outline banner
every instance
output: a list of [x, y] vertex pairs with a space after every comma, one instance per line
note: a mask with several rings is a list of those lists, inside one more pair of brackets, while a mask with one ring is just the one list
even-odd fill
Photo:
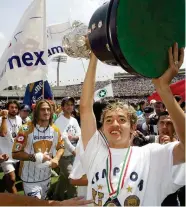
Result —
[[64, 53], [62, 46], [62, 38], [63, 38], [65, 34], [69, 33], [71, 31], [71, 27], [70, 22], [64, 22], [66, 23], [62, 23], [50, 25], [47, 28], [47, 32], [48, 50], [48, 61], [51, 61], [52, 58], [59, 55], [62, 55], [67, 56]]
[[[24, 104], [31, 106], [32, 104], [37, 103], [35, 102], [43, 99], [43, 98], [45, 99], [49, 99], [50, 101], [53, 97], [52, 91], [48, 82], [49, 81], [44, 81], [44, 85], [42, 80], [37, 82], [29, 84], [28, 84], [26, 89], [24, 98], [23, 103]], [[43, 84], [44, 86], [44, 98], [43, 95]]]
[[[174, 96], [175, 95], [180, 95], [184, 101], [185, 99], [185, 79], [180, 81], [179, 81], [170, 85], [171, 90]], [[157, 101], [161, 101], [161, 99], [157, 92], [155, 92], [150, 96], [149, 95], [148, 100], [151, 101], [153, 99]]]
[[46, 27], [46, 4], [45, 0], [34, 0], [25, 12], [20, 21], [14, 33], [10, 43], [4, 52], [0, 60], [0, 91], [8, 87], [8, 86], [23, 85], [37, 81], [42, 80], [46, 80], [47, 70], [47, 63], [48, 53]]
[[105, 86], [105, 87], [100, 89], [95, 92], [94, 97], [94, 101], [98, 101], [104, 98], [109, 97], [114, 97], [113, 93], [112, 84], [112, 83], [109, 84]]

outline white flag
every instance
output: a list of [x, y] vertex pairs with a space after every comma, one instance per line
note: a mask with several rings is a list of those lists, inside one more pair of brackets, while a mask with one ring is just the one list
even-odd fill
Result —
[[42, 80], [46, 80], [47, 71], [47, 67], [48, 49], [47, 44], [46, 21], [46, 4], [45, 0], [34, 0], [27, 9], [21, 19], [14, 33], [10, 43], [4, 52], [0, 60], [0, 91], [9, 86], [23, 85], [37, 81]]
[[105, 86], [105, 87], [100, 89], [95, 92], [94, 96], [94, 100], [97, 101], [98, 101], [104, 98], [109, 97], [114, 97], [113, 93], [112, 84], [112, 83], [109, 84]]

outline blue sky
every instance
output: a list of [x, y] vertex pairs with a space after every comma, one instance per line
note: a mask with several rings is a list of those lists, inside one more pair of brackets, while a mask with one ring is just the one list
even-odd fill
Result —
[[[80, 20], [88, 25], [89, 20], [96, 9], [107, 0], [46, 0], [47, 21], [47, 25], [66, 22], [69, 20], [72, 22], [74, 20]], [[0, 26], [1, 24], [0, 31], [0, 55], [3, 53], [4, 49], [8, 44], [13, 33], [21, 17], [26, 9], [33, 0], [0, 0]], [[87, 69], [88, 61], [83, 60], [83, 65], [82, 61], [74, 59], [69, 58], [66, 64], [61, 64], [60, 71], [60, 80], [61, 85], [73, 84], [78, 83], [84, 80], [84, 68]], [[114, 67], [108, 66], [104, 64], [99, 63], [97, 73], [97, 80], [106, 80], [113, 77], [114, 72], [125, 72], [118, 67]], [[56, 64], [49, 64], [49, 82], [56, 83]], [[185, 63], [183, 67], [186, 65]]]

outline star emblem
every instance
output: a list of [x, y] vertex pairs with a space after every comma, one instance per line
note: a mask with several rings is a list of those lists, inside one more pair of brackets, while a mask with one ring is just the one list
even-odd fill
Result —
[[128, 188], [126, 188], [129, 194], [130, 191], [132, 194], [132, 187], [128, 186]]
[[99, 91], [98, 96], [101, 98], [105, 97], [107, 93], [108, 92], [104, 89], [103, 89]]
[[96, 186], [98, 187], [98, 190], [102, 190], [103, 186], [101, 185]]

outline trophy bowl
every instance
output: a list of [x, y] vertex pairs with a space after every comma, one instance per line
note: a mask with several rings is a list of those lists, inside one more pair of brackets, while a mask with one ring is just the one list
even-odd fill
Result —
[[86, 37], [88, 29], [88, 28], [86, 25], [79, 21], [75, 21], [72, 23], [72, 27], [70, 32], [63, 37], [62, 42], [62, 46], [64, 51], [69, 57], [76, 58], [84, 58], [88, 59], [91, 51], [90, 50], [87, 46], [86, 41]]

